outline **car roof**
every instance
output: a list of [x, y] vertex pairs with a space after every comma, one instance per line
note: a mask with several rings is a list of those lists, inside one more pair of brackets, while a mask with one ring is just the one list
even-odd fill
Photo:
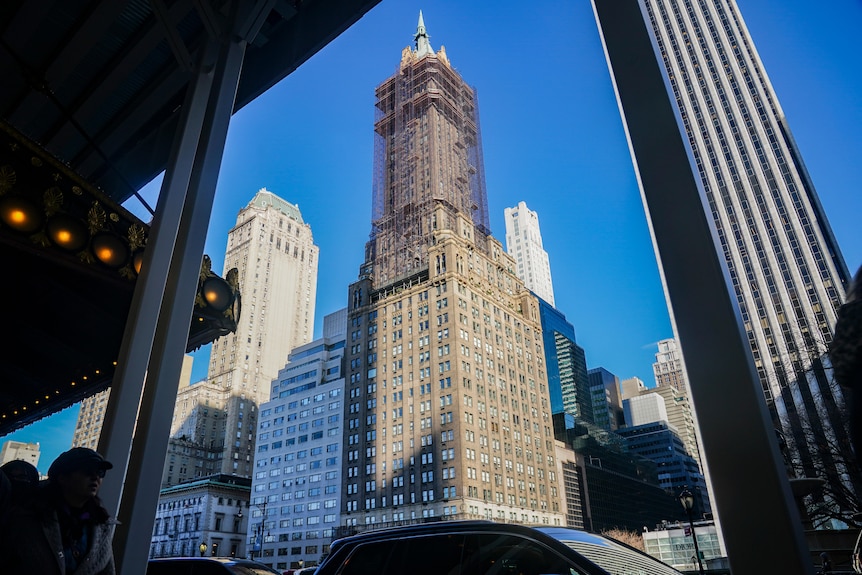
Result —
[[640, 551], [600, 535], [570, 528], [544, 525], [528, 526], [521, 524], [511, 524], [480, 520], [439, 520], [430, 522], [368, 531], [336, 540], [332, 543], [330, 557], [354, 546], [363, 543], [439, 534], [488, 532], [492, 533], [515, 534], [530, 538], [546, 545], [550, 548], [559, 550], [561, 545], [578, 554], [582, 560], [594, 566], [597, 571], [606, 572], [606, 567], [596, 562], [597, 558], [601, 557], [606, 559], [619, 553], [622, 548], [627, 548], [636, 555], [627, 558], [642, 557], [651, 564], [655, 562], [663, 568], [656, 573], [678, 573], [674, 570]]
[[[546, 532], [539, 526], [532, 527], [521, 524], [503, 523], [485, 520], [437, 520], [424, 523], [372, 530], [342, 538], [334, 541], [331, 546], [331, 554], [334, 554], [344, 547], [349, 547], [364, 542], [428, 535], [439, 533], [478, 532], [485, 532], [517, 534], [540, 541], [552, 547], [560, 544], [560, 539], [554, 535]], [[572, 529], [557, 528], [566, 533], [564, 538], [602, 545], [608, 544], [604, 537]]]
[[507, 524], [483, 520], [438, 520], [424, 523], [370, 530], [336, 540], [333, 545], [351, 544], [355, 542], [382, 539], [388, 539], [394, 536], [405, 537], [416, 535], [424, 535], [442, 532], [478, 531], [519, 533], [532, 536], [542, 532], [534, 528], [520, 524]]
[[148, 560], [152, 562], [160, 562], [179, 561], [186, 562], [190, 561], [195, 562], [215, 562], [227, 564], [242, 563], [252, 562], [244, 559], [227, 557], [163, 557], [161, 558], [155, 558]]
[[263, 567], [272, 570], [269, 566], [255, 561], [241, 558], [221, 557], [164, 557], [150, 559], [149, 562], [154, 563], [183, 562], [214, 563], [218, 563], [228, 565], [233, 565], [246, 566], [251, 565], [258, 569]]
[[219, 563], [223, 565], [236, 565], [242, 567], [252, 567], [257, 571], [264, 569], [273, 573], [280, 573], [268, 565], [247, 559], [242, 559], [234, 557], [157, 557], [159, 558], [150, 559], [148, 563]]

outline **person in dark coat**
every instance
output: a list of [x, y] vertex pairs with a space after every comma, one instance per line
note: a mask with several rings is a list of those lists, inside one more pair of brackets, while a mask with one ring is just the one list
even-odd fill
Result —
[[849, 397], [851, 440], [858, 457], [862, 445], [862, 266], [860, 266], [847, 292], [846, 300], [839, 310], [834, 336], [829, 351], [830, 360], [834, 371], [834, 378]]
[[28, 498], [39, 483], [40, 476], [37, 468], [28, 462], [21, 460], [14, 460], [8, 462], [0, 467], [0, 472], [9, 479], [11, 488], [12, 501], [19, 501], [23, 498]]
[[48, 471], [48, 480], [38, 485], [27, 500], [14, 502], [9, 510], [0, 541], [2, 548], [2, 570], [3, 574], [76, 575], [116, 575], [111, 544], [116, 523], [97, 497], [105, 472], [114, 466], [96, 452], [87, 448], [77, 447], [61, 454], [51, 465]]

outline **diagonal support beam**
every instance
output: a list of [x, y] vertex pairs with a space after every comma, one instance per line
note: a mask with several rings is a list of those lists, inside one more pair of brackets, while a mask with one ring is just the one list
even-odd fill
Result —
[[277, 0], [253, 0], [244, 6], [233, 32], [236, 36], [245, 40], [246, 42], [251, 43], [257, 35], [269, 14], [275, 5]]
[[246, 46], [245, 41], [219, 42], [210, 40], [204, 48], [201, 62], [188, 92], [179, 129], [160, 195], [153, 226], [127, 324], [116, 377], [104, 423], [105, 432], [100, 439], [100, 451], [115, 464], [115, 469], [106, 481], [102, 495], [107, 509], [117, 509], [120, 522], [114, 540], [117, 570], [125, 575], [144, 575], [146, 567], [179, 376], [193, 307], [194, 297], [217, 180]]
[[184, 42], [177, 29], [171, 13], [162, 0], [150, 0], [155, 15], [161, 25], [170, 48], [173, 53], [175, 58], [181, 67], [190, 72], [194, 71], [193, 59], [187, 49]]

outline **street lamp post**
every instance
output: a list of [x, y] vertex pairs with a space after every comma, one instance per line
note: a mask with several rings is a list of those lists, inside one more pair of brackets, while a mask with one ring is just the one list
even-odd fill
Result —
[[202, 558], [205, 554], [207, 550], [207, 546], [206, 543], [202, 542], [199, 546], [200, 555]]
[[250, 557], [253, 561], [254, 557], [254, 552], [257, 541], [260, 541], [260, 552], [259, 557], [262, 557], [263, 553], [263, 539], [262, 541], [264, 523], [266, 520], [266, 510], [267, 502], [266, 499], [260, 507], [257, 506], [262, 512], [261, 520], [255, 529], [251, 548]]
[[702, 575], [704, 574], [704, 571], [701, 559], [695, 531], [692, 516], [692, 509], [694, 505], [694, 496], [685, 486], [683, 490], [678, 496], [679, 500], [686, 512], [688, 518], [691, 535], [694, 545], [699, 572]]

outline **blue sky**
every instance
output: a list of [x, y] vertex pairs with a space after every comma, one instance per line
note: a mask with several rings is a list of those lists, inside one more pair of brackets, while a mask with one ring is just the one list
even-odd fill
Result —
[[[538, 213], [545, 247], [550, 257], [557, 306], [573, 324], [590, 368], [602, 366], [622, 377], [638, 376], [651, 386], [655, 341], [673, 336], [640, 198], [590, 3], [585, 0], [466, 2], [455, 0], [426, 0], [421, 3], [386, 0], [285, 80], [238, 113], [232, 121], [205, 250], [221, 270], [228, 229], [259, 188], [264, 187], [298, 205], [320, 248], [316, 335], [321, 333], [322, 317], [346, 305], [347, 285], [356, 278], [370, 228], [374, 87], [396, 71], [402, 48], [410, 44], [421, 7], [434, 50], [444, 44], [451, 63], [478, 92], [491, 227], [495, 236], [504, 241], [503, 209], [523, 200]], [[851, 271], [862, 263], [862, 190], [862, 35], [862, 5], [856, 0], [737, 0]], [[78, 408], [71, 408], [7, 437], [42, 443], [42, 472], [59, 452], [69, 448]], [[194, 379], [206, 376], [208, 346], [196, 354]], [[155, 206], [157, 181], [144, 192]]]

